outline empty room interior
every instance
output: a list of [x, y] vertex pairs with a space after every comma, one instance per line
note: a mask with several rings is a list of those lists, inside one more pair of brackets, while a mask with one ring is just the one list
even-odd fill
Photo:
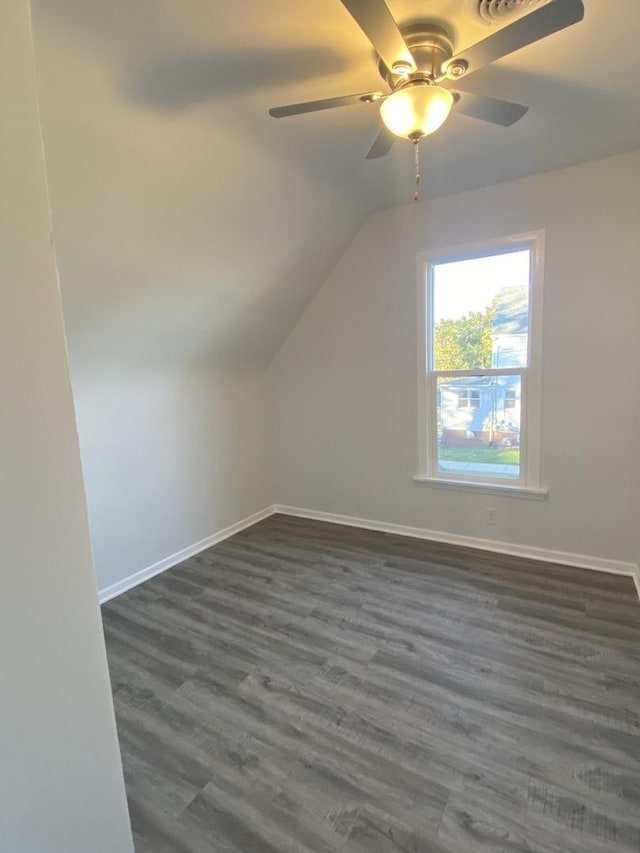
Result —
[[0, 37], [2, 268], [1, 352], [0, 849], [9, 853], [620, 853], [640, 850], [640, 202], [640, 9], [636, 0], [246, 0], [6, 0]]

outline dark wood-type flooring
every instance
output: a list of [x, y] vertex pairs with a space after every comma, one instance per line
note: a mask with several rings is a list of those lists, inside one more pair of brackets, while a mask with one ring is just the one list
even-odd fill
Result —
[[474, 853], [613, 853], [640, 850], [640, 608], [630, 579], [300, 519], [275, 515], [103, 606], [103, 616], [136, 853]]

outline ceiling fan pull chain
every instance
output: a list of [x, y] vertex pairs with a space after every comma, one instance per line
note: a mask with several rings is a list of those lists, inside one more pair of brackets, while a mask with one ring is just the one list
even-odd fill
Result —
[[415, 190], [413, 198], [414, 202], [419, 201], [420, 179], [421, 181], [420, 168], [420, 160], [419, 137], [414, 140], [414, 151], [415, 173]]

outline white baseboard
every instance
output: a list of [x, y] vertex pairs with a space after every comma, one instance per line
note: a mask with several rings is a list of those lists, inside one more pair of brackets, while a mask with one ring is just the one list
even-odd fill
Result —
[[102, 604], [193, 556], [270, 516], [276, 512], [276, 506], [272, 505], [237, 522], [173, 554], [154, 564], [131, 575], [99, 591], [99, 602]]
[[277, 505], [274, 511], [285, 515], [333, 523], [450, 544], [532, 559], [574, 567], [633, 577], [640, 598], [640, 568], [635, 563], [619, 561], [606, 558], [552, 550], [529, 546], [408, 526], [288, 506]]
[[633, 574], [633, 578], [638, 596], [640, 600], [640, 566], [636, 565]]
[[169, 556], [158, 562], [127, 577], [99, 591], [99, 600], [102, 604], [193, 556], [276, 513], [296, 517], [322, 521], [421, 539], [456, 545], [586, 569], [632, 577], [640, 599], [640, 568], [637, 564], [598, 557], [540, 548], [438, 531], [283, 505], [271, 505]]

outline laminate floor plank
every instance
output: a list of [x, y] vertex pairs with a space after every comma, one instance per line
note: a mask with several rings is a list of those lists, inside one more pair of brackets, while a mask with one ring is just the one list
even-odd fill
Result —
[[640, 609], [632, 579], [276, 514], [103, 606], [103, 621], [136, 853], [570, 853], [627, 853], [640, 850]]

